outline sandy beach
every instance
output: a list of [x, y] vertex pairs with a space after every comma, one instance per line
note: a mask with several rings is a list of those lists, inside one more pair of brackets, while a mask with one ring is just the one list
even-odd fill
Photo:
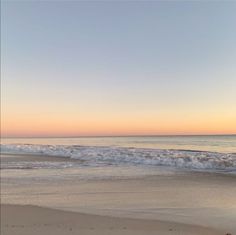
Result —
[[[87, 168], [43, 169], [39, 168], [35, 169], [28, 166], [39, 166], [36, 164], [67, 164], [76, 160], [57, 157], [26, 155], [1, 155], [1, 167], [11, 166], [11, 169], [1, 169], [1, 234], [66, 234], [124, 234], [215, 234], [236, 233], [235, 221], [235, 207], [236, 183], [234, 175], [228, 175], [212, 173], [194, 172], [162, 171], [155, 168], [154, 174], [138, 177], [132, 174], [132, 167], [127, 169], [130, 175], [120, 176], [128, 173], [123, 168], [115, 167]], [[142, 173], [139, 168], [134, 168], [135, 172]]]
[[193, 235], [197, 234], [206, 235], [212, 235], [223, 234], [212, 229], [192, 225], [154, 220], [132, 219], [92, 215], [73, 212], [69, 212], [33, 206], [7, 205], [1, 205], [1, 234], [6, 235], [12, 235], [16, 234], [20, 235], [41, 234], [53, 234], [51, 235], [74, 234], [89, 235], [95, 234], [99, 235], [112, 234], [116, 235], [123, 234], [132, 235], [130, 234], [148, 235], [161, 234], [165, 235], [170, 234], [181, 234], [185, 235], [189, 234]]

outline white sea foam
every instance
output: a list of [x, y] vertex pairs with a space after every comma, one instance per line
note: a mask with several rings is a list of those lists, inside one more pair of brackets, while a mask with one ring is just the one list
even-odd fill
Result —
[[100, 165], [119, 165], [123, 164], [130, 165], [138, 165], [167, 166], [190, 169], [217, 170], [236, 170], [236, 153], [221, 153], [202, 151], [180, 150], [166, 150], [154, 149], [134, 148], [116, 147], [84, 146], [72, 145], [68, 146], [64, 145], [51, 145], [13, 144], [1, 144], [1, 153], [22, 154], [32, 154], [65, 157], [75, 159], [83, 160], [84, 164], [93, 166]]

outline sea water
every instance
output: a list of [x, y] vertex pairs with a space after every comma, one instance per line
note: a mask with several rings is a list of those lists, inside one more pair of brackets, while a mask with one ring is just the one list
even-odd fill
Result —
[[[67, 163], [53, 163], [49, 164], [43, 163], [34, 164], [33, 168], [45, 167], [50, 168], [62, 168], [80, 166], [132, 166], [171, 167], [181, 169], [195, 170], [216, 171], [230, 172], [231, 173], [236, 171], [236, 135], [213, 135], [211, 136], [143, 136], [121, 137], [88, 137], [66, 138], [3, 138], [1, 142], [1, 153], [14, 154], [32, 154], [48, 156], [57, 156], [67, 158], [80, 160], [80, 163], [73, 162]], [[11, 167], [5, 164], [2, 168]]]

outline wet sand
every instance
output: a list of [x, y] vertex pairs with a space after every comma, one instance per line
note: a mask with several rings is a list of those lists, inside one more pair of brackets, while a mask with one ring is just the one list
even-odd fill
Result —
[[79, 160], [68, 158], [56, 156], [47, 156], [37, 155], [27, 154], [29, 155], [24, 154], [20, 155], [21, 154], [2, 154], [1, 152], [1, 164], [5, 163], [18, 162], [24, 162], [41, 161], [54, 161], [58, 162], [79, 161]]

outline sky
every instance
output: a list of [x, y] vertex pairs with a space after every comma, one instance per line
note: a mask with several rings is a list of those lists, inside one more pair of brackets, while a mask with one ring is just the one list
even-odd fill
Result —
[[2, 1], [1, 42], [1, 134], [8, 137], [51, 136], [130, 135], [221, 134], [236, 134], [236, 128], [236, 13], [236, 1], [230, 1], [115, 1]]

